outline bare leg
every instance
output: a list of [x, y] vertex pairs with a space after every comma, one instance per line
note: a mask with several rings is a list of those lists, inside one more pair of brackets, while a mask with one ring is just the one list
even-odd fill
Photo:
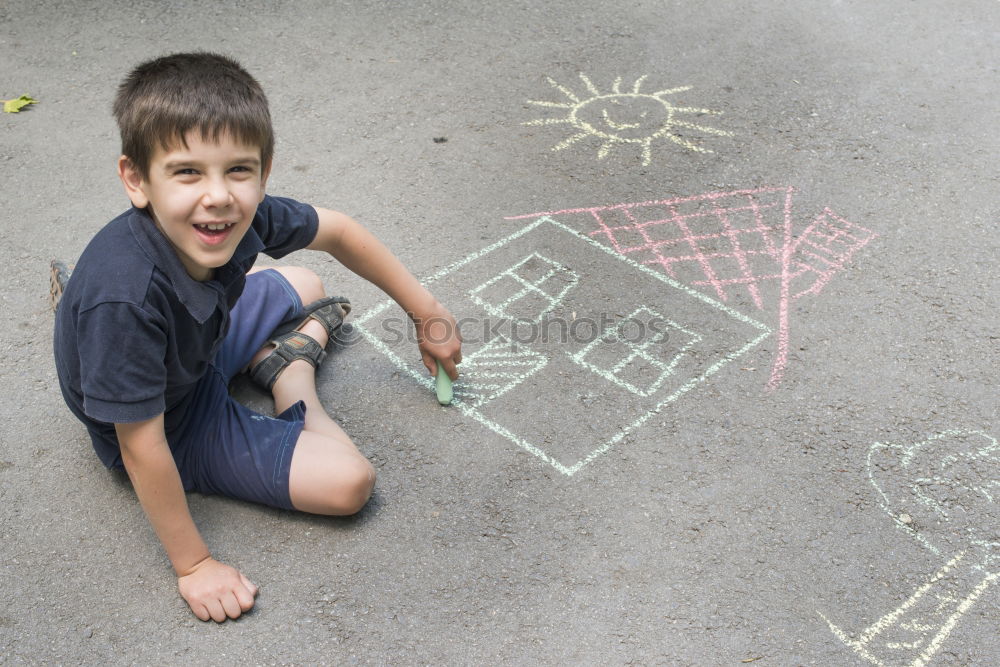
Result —
[[[296, 509], [317, 514], [346, 515], [358, 512], [370, 497], [375, 481], [375, 470], [343, 430], [326, 412], [316, 395], [315, 370], [306, 360], [296, 360], [285, 368], [272, 388], [276, 412], [280, 413], [301, 399], [306, 405], [305, 425], [297, 443], [292, 458], [289, 484], [292, 503]], [[301, 267], [276, 267], [307, 304], [324, 296], [322, 283], [314, 273]], [[328, 337], [322, 325], [311, 319], [299, 330], [315, 339], [324, 348]], [[255, 364], [272, 352], [270, 347], [265, 347], [257, 353], [250, 364]]]

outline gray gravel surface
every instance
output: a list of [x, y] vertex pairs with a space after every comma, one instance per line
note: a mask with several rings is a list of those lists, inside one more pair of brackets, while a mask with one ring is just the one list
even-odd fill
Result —
[[[0, 409], [0, 664], [654, 664], [691, 665], [996, 664], [1000, 659], [1000, 585], [996, 585], [1000, 471], [995, 377], [998, 364], [998, 164], [1000, 5], [995, 0], [687, 2], [315, 2], [77, 2], [6, 0], [0, 4], [0, 99], [32, 94], [40, 103], [18, 114], [0, 114], [1, 296], [0, 380], [7, 393]], [[586, 230], [524, 241], [579, 276], [575, 308], [614, 314], [637, 301], [705, 335], [692, 385], [672, 398], [631, 392], [569, 361], [562, 375], [534, 375], [487, 405], [443, 408], [409, 371], [418, 363], [415, 346], [379, 347], [366, 337], [333, 353], [319, 374], [322, 400], [379, 469], [377, 493], [362, 514], [348, 519], [317, 518], [191, 494], [190, 507], [216, 557], [240, 568], [262, 586], [256, 609], [238, 622], [200, 623], [190, 614], [126, 478], [103, 470], [59, 395], [52, 362], [46, 275], [50, 258], [75, 259], [93, 233], [128, 204], [113, 171], [119, 143], [109, 107], [116, 84], [133, 64], [155, 55], [190, 49], [216, 50], [239, 58], [268, 90], [279, 142], [269, 191], [345, 211], [372, 229], [419, 277], [443, 276], [432, 285], [460, 316], [481, 317], [467, 295], [476, 282], [510, 269], [513, 246], [482, 252], [537, 219], [510, 216], [791, 185], [794, 237], [825, 210], [870, 232], [819, 293], [790, 301], [783, 320], [779, 280], [761, 281], [760, 302], [738, 284], [726, 288], [726, 306], [773, 333], [703, 378], [700, 373], [750, 339], [696, 266], [671, 284], [648, 256], [620, 258]], [[677, 119], [727, 134], [677, 124], [649, 144], [648, 165], [640, 143], [604, 142], [567, 121], [572, 106], [610, 92], [620, 76], [619, 136], [639, 137], [656, 103], [627, 93], [668, 91]], [[383, 295], [327, 258], [303, 252], [286, 259], [317, 270], [332, 291], [351, 295], [360, 331], [375, 332]], [[788, 324], [787, 367], [776, 390], [766, 388]], [[239, 382], [236, 395], [266, 411], [268, 398]], [[548, 460], [569, 466], [615, 440], [570, 475]], [[442, 273], [464, 258], [478, 258], [465, 269]]]

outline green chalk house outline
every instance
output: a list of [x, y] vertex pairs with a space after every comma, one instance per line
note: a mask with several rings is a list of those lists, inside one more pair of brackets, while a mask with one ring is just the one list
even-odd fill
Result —
[[[519, 384], [545, 367], [549, 361], [545, 356], [531, 349], [512, 349], [512, 343], [502, 337], [498, 337], [479, 350], [464, 358], [461, 367], [463, 381], [456, 389], [456, 398], [473, 408], [478, 408], [508, 392]], [[527, 370], [520, 373], [498, 371], [494, 369], [498, 366], [512, 368], [520, 367]]]
[[[579, 281], [579, 275], [558, 263], [537, 253], [532, 253], [510, 268], [467, 293], [470, 298], [492, 315], [503, 318], [520, 319], [537, 322], [543, 317], [545, 313], [550, 312], [564, 299], [566, 295]], [[513, 303], [531, 294], [537, 295], [548, 302], [548, 306], [533, 318], [519, 318], [508, 310]], [[490, 303], [478, 294], [505, 278], [512, 279], [522, 287], [519, 291], [499, 304]], [[534, 258], [549, 265], [549, 270], [540, 278], [532, 282], [519, 274], [519, 269]], [[568, 277], [568, 283], [554, 296], [543, 289], [544, 284], [557, 275]]]
[[[547, 463], [566, 476], [572, 476], [606, 453], [627, 436], [639, 428], [664, 407], [716, 373], [726, 365], [754, 348], [774, 332], [770, 327], [733, 309], [703, 293], [694, 290], [647, 266], [641, 265], [610, 248], [560, 223], [545, 214], [516, 232], [446, 267], [421, 281], [428, 285], [450, 274], [545, 225], [549, 225], [562, 231], [617, 260], [730, 316], [762, 332], [741, 347], [716, 361], [699, 376], [688, 380], [650, 410], [633, 421], [573, 465], [566, 465], [554, 458], [539, 447], [485, 416], [473, 402], [455, 396], [451, 404], [465, 415]], [[360, 316], [353, 325], [373, 346], [384, 354], [400, 369], [426, 388], [433, 389], [434, 379], [421, 373], [419, 369], [408, 364], [364, 325], [392, 307], [394, 301], [387, 299]]]
[[[643, 305], [615, 327], [613, 331], [607, 330], [576, 354], [568, 355], [571, 360], [613, 383], [639, 396], [648, 397], [657, 391], [674, 371], [684, 354], [693, 346], [702, 340], [702, 336], [686, 329], [649, 308]], [[661, 343], [666, 333], [659, 332], [640, 345], [633, 344], [620, 334], [627, 322], [634, 321], [640, 313], [650, 314], [661, 322], [666, 322], [670, 327], [687, 335], [688, 340], [674, 355], [669, 362], [664, 362], [648, 352], [649, 347]], [[629, 350], [629, 354], [608, 370], [585, 360], [586, 356], [602, 345], [606, 345], [609, 336], [623, 343]], [[660, 369], [660, 373], [648, 388], [644, 390], [622, 378], [622, 371], [637, 357]]]

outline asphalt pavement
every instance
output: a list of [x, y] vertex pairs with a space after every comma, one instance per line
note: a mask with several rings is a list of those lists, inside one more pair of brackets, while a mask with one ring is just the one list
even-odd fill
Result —
[[[568, 2], [76, 2], [5, 0], [0, 5], [0, 100], [30, 94], [38, 103], [0, 117], [0, 294], [4, 315], [0, 331], [0, 663], [6, 664], [337, 664], [988, 665], [1000, 663], [1000, 421], [997, 408], [1000, 186], [1000, 5], [994, 0], [831, 0]], [[76, 258], [92, 235], [129, 203], [114, 172], [119, 144], [109, 105], [120, 78], [142, 59], [182, 50], [216, 50], [241, 60], [269, 94], [278, 142], [269, 192], [347, 212], [372, 230], [463, 322], [466, 358], [451, 407], [439, 406], [396, 305], [328, 257], [301, 251], [282, 261], [309, 266], [354, 303], [351, 337], [331, 353], [319, 374], [320, 397], [379, 472], [376, 494], [363, 512], [348, 519], [317, 518], [191, 493], [190, 508], [215, 556], [245, 571], [262, 589], [253, 612], [233, 623], [201, 623], [189, 611], [126, 477], [104, 470], [59, 394], [51, 352], [48, 262]], [[240, 380], [233, 393], [263, 411], [269, 398]]]

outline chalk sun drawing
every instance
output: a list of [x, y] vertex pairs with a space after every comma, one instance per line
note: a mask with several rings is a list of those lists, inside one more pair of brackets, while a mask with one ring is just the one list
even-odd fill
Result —
[[704, 134], [731, 137], [732, 132], [690, 122], [681, 118], [683, 114], [706, 115], [722, 115], [722, 111], [673, 105], [666, 97], [689, 90], [691, 85], [647, 93], [641, 91], [646, 76], [640, 77], [629, 90], [622, 92], [622, 78], [615, 79], [610, 92], [601, 92], [587, 76], [580, 72], [579, 76], [585, 87], [585, 93], [579, 94], [548, 77], [548, 82], [566, 97], [563, 102], [529, 100], [529, 104], [567, 112], [565, 116], [556, 118], [548, 117], [522, 123], [529, 126], [568, 125], [574, 134], [553, 147], [554, 151], [563, 150], [582, 140], [596, 137], [601, 143], [597, 156], [600, 160], [606, 158], [612, 148], [633, 145], [641, 148], [642, 164], [647, 167], [652, 159], [652, 144], [659, 140], [671, 141], [691, 151], [709, 153], [714, 151], [692, 142], [684, 136], [685, 130]]
[[856, 653], [876, 665], [908, 665], [914, 667], [928, 664], [969, 609], [1000, 579], [1000, 448], [995, 438], [981, 431], [950, 430], [910, 446], [876, 443], [868, 450], [868, 475], [882, 507], [899, 528], [947, 562], [897, 608], [861, 632], [847, 633], [820, 612], [834, 634]]
[[[650, 267], [638, 263], [550, 216], [539, 215], [518, 231], [422, 280], [462, 319], [474, 324], [511, 322], [515, 329], [501, 332], [462, 329], [464, 357], [452, 404], [459, 412], [570, 477], [624, 441], [665, 406], [694, 390], [773, 333], [769, 327]], [[428, 392], [433, 384], [407, 341], [382, 336], [387, 319], [406, 317], [390, 299], [357, 317], [354, 328], [416, 383], [413, 388]]]

